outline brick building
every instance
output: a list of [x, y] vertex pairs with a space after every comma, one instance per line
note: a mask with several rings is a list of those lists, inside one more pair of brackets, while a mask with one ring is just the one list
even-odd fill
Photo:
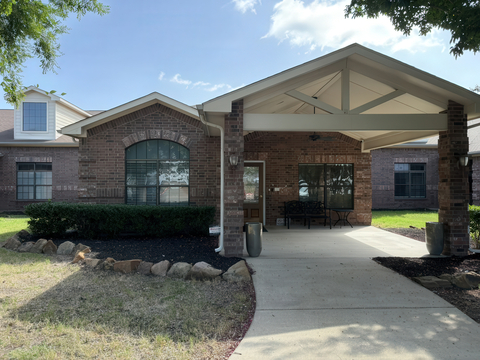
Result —
[[[227, 256], [240, 255], [243, 249], [243, 223], [254, 219], [272, 227], [282, 218], [284, 202], [295, 199], [323, 201], [328, 208], [354, 209], [350, 218], [354, 224], [369, 225], [371, 221], [372, 197], [372, 150], [439, 135], [438, 157], [439, 171], [437, 185], [432, 174], [429, 180], [431, 194], [438, 189], [440, 220], [446, 224], [445, 253], [465, 254], [468, 247], [468, 171], [458, 167], [458, 157], [468, 152], [467, 121], [480, 117], [480, 96], [359, 45], [355, 44], [198, 105], [191, 107], [158, 93], [154, 93], [100, 113], [86, 112], [61, 99], [31, 87], [22, 106], [14, 111], [13, 128], [0, 143], [0, 209], [18, 208], [31, 201], [64, 200], [94, 203], [123, 203], [135, 205], [191, 206], [210, 205], [217, 207], [217, 216], [222, 229], [219, 244]], [[417, 183], [424, 159], [433, 164], [429, 157], [403, 151], [396, 155], [403, 162], [393, 166], [403, 180], [402, 194], [420, 191]]]

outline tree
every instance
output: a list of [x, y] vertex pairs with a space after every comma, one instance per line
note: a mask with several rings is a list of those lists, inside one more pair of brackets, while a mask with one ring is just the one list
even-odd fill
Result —
[[376, 18], [380, 15], [385, 15], [389, 17], [394, 26], [397, 31], [402, 31], [404, 35], [409, 35], [414, 27], [418, 27], [421, 35], [425, 35], [430, 32], [433, 28], [440, 28], [451, 32], [451, 38], [450, 43], [454, 45], [451, 48], [450, 53], [457, 57], [463, 54], [463, 52], [469, 50], [475, 53], [480, 50], [480, 0], [351, 0], [350, 5], [346, 5], [345, 16], [354, 18], [366, 16], [370, 18]]
[[55, 72], [58, 67], [56, 60], [61, 54], [57, 36], [68, 32], [68, 28], [61, 23], [72, 13], [76, 14], [79, 21], [88, 11], [102, 15], [108, 13], [109, 8], [96, 0], [50, 0], [46, 1], [36, 0], [0, 0], [0, 73], [3, 79], [1, 85], [5, 93], [5, 100], [13, 105], [18, 105], [24, 96], [21, 75], [24, 64], [27, 59], [35, 57], [39, 59], [43, 73], [50, 71]]

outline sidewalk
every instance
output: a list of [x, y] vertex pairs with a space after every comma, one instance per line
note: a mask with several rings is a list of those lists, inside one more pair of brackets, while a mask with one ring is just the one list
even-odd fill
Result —
[[263, 250], [259, 258], [246, 258], [256, 272], [253, 277], [257, 298], [257, 308], [253, 322], [247, 335], [229, 359], [470, 359], [478, 359], [478, 341], [479, 325], [448, 303], [434, 294], [404, 277], [373, 262], [371, 258], [377, 256], [421, 256], [426, 254], [426, 244], [371, 227], [305, 229], [301, 227], [288, 230], [282, 227], [268, 227], [269, 233], [264, 233]]

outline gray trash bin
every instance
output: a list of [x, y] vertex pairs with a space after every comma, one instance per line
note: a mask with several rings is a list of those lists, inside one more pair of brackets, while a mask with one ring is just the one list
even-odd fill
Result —
[[247, 251], [250, 257], [258, 257], [260, 254], [262, 249], [262, 245], [263, 227], [261, 223], [257, 222], [247, 222], [246, 225], [246, 243]]
[[439, 255], [443, 252], [444, 244], [444, 227], [443, 223], [437, 222], [426, 222], [426, 233], [425, 231], [426, 245], [427, 249], [431, 255]]

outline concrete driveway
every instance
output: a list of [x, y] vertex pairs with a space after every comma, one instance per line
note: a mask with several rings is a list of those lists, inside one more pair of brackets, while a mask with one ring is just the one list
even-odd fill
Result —
[[264, 233], [262, 254], [257, 258], [246, 258], [256, 272], [253, 276], [257, 299], [256, 313], [250, 329], [230, 359], [460, 359], [480, 359], [480, 354], [478, 349], [480, 326], [464, 314], [436, 295], [404, 277], [373, 262], [370, 258], [378, 256], [397, 256], [420, 257], [427, 253], [425, 244], [372, 227], [315, 228], [309, 229], [299, 227], [288, 230], [284, 227], [268, 227], [269, 232]]

